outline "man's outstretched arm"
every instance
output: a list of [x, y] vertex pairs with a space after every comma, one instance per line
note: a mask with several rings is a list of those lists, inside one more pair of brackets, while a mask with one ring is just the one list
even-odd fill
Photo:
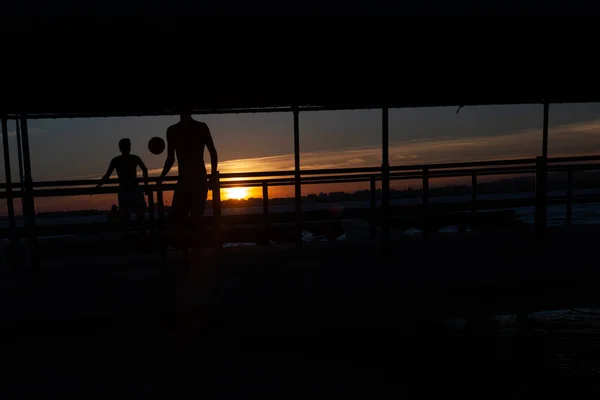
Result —
[[96, 189], [100, 188], [105, 182], [109, 180], [115, 168], [114, 163], [114, 158], [109, 165], [107, 172], [105, 174], [101, 179], [99, 183], [97, 184]]
[[174, 164], [175, 160], [175, 150], [174, 145], [170, 137], [169, 131], [167, 131], [167, 157], [164, 165], [163, 170], [160, 176], [161, 179], [165, 177], [169, 172]]

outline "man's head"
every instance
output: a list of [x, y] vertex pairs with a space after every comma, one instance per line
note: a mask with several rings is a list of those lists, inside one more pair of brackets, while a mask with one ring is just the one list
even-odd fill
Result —
[[192, 108], [191, 101], [187, 98], [183, 98], [179, 103], [179, 107], [180, 116], [182, 120], [191, 119], [192, 115], [192, 111], [193, 107]]
[[131, 150], [131, 142], [129, 138], [124, 138], [119, 141], [119, 150], [125, 155], [126, 155], [130, 154]]
[[180, 116], [181, 120], [188, 120], [192, 118], [192, 112], [191, 107], [186, 107], [181, 110], [181, 114]]

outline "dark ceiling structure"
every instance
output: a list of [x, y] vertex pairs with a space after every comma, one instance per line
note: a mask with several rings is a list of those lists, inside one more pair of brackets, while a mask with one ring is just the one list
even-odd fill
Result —
[[218, 113], [270, 111], [311, 110], [451, 106], [498, 104], [584, 102], [600, 101], [600, 87], [596, 64], [586, 59], [590, 53], [585, 47], [585, 39], [571, 40], [563, 30], [552, 36], [532, 21], [498, 22], [494, 20], [452, 20], [350, 19], [343, 20], [288, 18], [118, 18], [113, 16], [101, 18], [60, 18], [16, 19], [1, 28], [10, 39], [3, 50], [2, 81], [0, 88], [0, 114], [11, 119], [19, 115], [33, 118], [134, 116], [177, 114], [184, 104], [190, 105], [196, 113]]

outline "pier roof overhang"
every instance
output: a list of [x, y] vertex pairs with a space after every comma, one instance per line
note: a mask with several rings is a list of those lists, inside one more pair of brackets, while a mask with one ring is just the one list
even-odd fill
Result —
[[[351, 98], [342, 95], [315, 91], [312, 96], [300, 97], [281, 95], [274, 93], [263, 93], [259, 98], [244, 93], [231, 95], [226, 97], [219, 93], [211, 94], [204, 93], [191, 103], [194, 114], [214, 114], [268, 112], [291, 112], [295, 106], [301, 111], [374, 109], [387, 107], [392, 108], [421, 107], [523, 104], [563, 103], [599, 102], [600, 96], [569, 96], [558, 94], [546, 95], [536, 92], [522, 94], [502, 95], [497, 93], [452, 95], [432, 95], [426, 97], [417, 93], [413, 95], [406, 93], [387, 100], [375, 97]], [[79, 101], [60, 101], [38, 97], [34, 100], [20, 103], [14, 102], [10, 107], [3, 109], [3, 114], [10, 117], [21, 115], [30, 118], [63, 118], [173, 115], [179, 114], [178, 102], [171, 102], [158, 98], [122, 93], [118, 94], [119, 98], [106, 103], [93, 99], [86, 100], [83, 96], [74, 93], [68, 96]]]
[[[501, 35], [481, 37], [483, 24], [454, 24], [454, 30], [447, 31], [443, 25], [424, 28], [435, 41], [414, 33], [416, 23], [388, 22], [380, 25], [367, 21], [351, 30], [348, 24], [283, 20], [272, 22], [241, 20], [201, 20], [195, 22], [166, 19], [155, 23], [133, 24], [127, 21], [30, 24], [15, 28], [11, 37], [37, 37], [37, 41], [8, 43], [4, 50], [4, 81], [0, 89], [0, 114], [9, 117], [19, 115], [36, 118], [134, 116], [177, 114], [186, 101], [196, 113], [215, 113], [289, 111], [296, 105], [301, 110], [319, 110], [483, 105], [502, 104], [588, 102], [600, 101], [600, 83], [593, 63], [584, 60], [576, 42], [561, 44], [539, 34], [536, 27], [525, 28], [516, 26]], [[434, 29], [443, 29], [448, 34], [436, 36]], [[461, 36], [466, 31], [472, 32], [470, 37]], [[560, 53], [561, 49], [570, 49], [570, 53]]]

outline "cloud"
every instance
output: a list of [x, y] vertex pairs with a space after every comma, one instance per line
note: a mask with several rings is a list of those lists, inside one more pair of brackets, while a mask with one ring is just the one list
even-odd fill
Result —
[[[468, 138], [457, 138], [447, 137], [436, 140], [416, 140], [392, 143], [390, 147], [390, 164], [395, 165], [407, 165], [425, 163], [468, 161], [478, 161], [534, 157], [542, 153], [542, 132], [541, 128], [495, 136]], [[549, 133], [549, 152], [552, 157], [591, 154], [600, 154], [600, 120], [551, 127]], [[301, 169], [316, 169], [381, 166], [381, 147], [363, 147], [361, 148], [349, 148], [332, 151], [324, 151], [301, 153]], [[225, 161], [219, 165], [222, 173], [236, 172], [283, 171], [294, 169], [294, 154]]]
[[[391, 165], [400, 165], [468, 161], [478, 161], [534, 157], [541, 154], [542, 146], [542, 127], [534, 129], [500, 135], [468, 138], [445, 137], [437, 140], [425, 139], [391, 143], [389, 152]], [[549, 151], [551, 157], [562, 156], [600, 154], [600, 119], [591, 121], [551, 127], [549, 133]], [[306, 170], [319, 169], [369, 167], [380, 166], [382, 158], [380, 147], [358, 147], [335, 150], [301, 153], [301, 169]], [[294, 167], [294, 154], [284, 154], [272, 156], [227, 160], [219, 163], [220, 173], [230, 173], [280, 171], [292, 171]], [[100, 178], [103, 174], [92, 174], [69, 178], [71, 179]], [[149, 170], [150, 176], [158, 176], [163, 168]], [[177, 167], [173, 166], [170, 175], [177, 175]]]

